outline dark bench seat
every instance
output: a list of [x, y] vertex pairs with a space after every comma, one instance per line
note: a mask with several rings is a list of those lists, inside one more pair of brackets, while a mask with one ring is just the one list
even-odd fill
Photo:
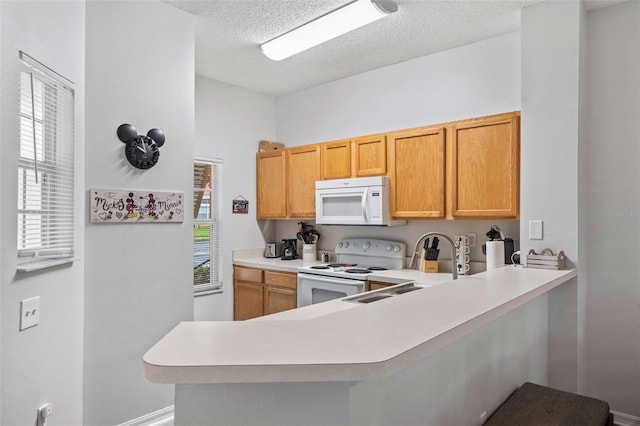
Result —
[[600, 400], [554, 389], [527, 382], [520, 387], [492, 414], [484, 426], [613, 426], [613, 416], [610, 412], [608, 403]]

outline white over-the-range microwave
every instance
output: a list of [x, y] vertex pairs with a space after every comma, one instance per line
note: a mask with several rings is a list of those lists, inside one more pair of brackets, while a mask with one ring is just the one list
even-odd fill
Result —
[[389, 178], [384, 176], [316, 181], [316, 223], [327, 225], [358, 225], [391, 226], [406, 225], [406, 220], [392, 220], [390, 213]]

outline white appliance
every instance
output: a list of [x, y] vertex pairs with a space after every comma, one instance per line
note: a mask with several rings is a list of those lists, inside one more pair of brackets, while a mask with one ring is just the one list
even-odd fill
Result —
[[407, 220], [392, 220], [390, 215], [389, 176], [376, 176], [372, 177], [316, 181], [316, 223], [327, 225], [367, 225], [392, 226], [405, 225]]
[[376, 239], [354, 239], [341, 240], [335, 248], [336, 262], [331, 264], [324, 264], [302, 267], [298, 268], [297, 283], [297, 301], [299, 307], [353, 295], [364, 292], [368, 290], [368, 277], [377, 270], [396, 269], [402, 269], [406, 252], [406, 244], [400, 242]]

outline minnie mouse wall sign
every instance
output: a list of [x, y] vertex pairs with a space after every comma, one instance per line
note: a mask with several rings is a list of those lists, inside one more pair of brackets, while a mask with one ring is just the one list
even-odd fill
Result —
[[170, 192], [104, 189], [90, 189], [91, 210], [90, 214], [91, 222], [112, 223], [135, 223], [150, 222], [155, 223], [180, 222], [184, 222], [184, 197], [182, 192]]

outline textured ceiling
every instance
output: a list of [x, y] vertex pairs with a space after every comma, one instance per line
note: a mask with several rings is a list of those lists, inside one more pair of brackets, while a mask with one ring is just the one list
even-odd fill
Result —
[[[282, 95], [294, 91], [392, 64], [519, 30], [520, 26], [520, 9], [542, 0], [394, 0], [398, 5], [397, 12], [376, 22], [282, 61], [271, 61], [261, 53], [258, 45], [352, 1], [348, 0], [164, 0], [172, 5], [197, 16], [196, 39], [196, 72], [206, 77], [271, 95]], [[614, 3], [619, 0], [588, 1], [587, 7], [591, 9]]]

